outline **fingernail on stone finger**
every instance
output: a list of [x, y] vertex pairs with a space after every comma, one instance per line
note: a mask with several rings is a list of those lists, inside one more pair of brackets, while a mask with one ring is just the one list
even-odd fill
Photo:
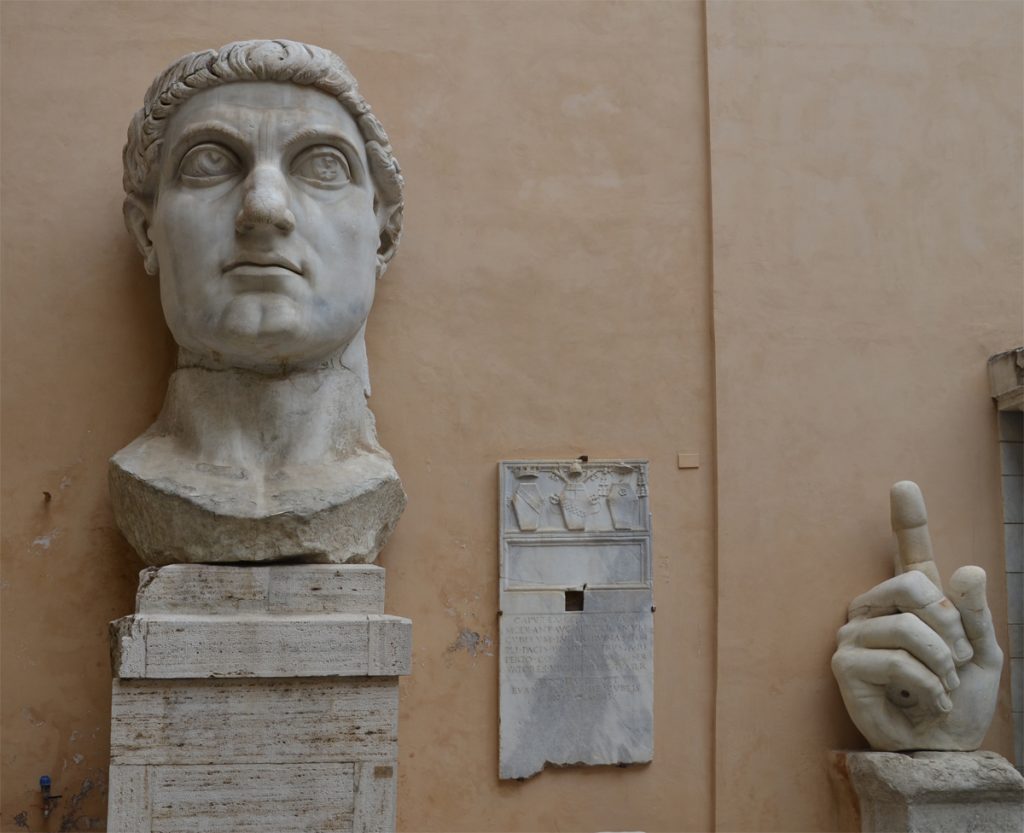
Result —
[[951, 670], [946, 676], [945, 681], [945, 686], [947, 690], [951, 691], [957, 688], [960, 683], [959, 677], [955, 670]]
[[950, 698], [944, 692], [940, 697], [938, 702], [940, 709], [944, 712], [949, 712], [953, 709], [953, 704]]
[[965, 639], [962, 638], [957, 640], [954, 646], [954, 655], [959, 662], [964, 662], [970, 659], [973, 655], [973, 650], [969, 642]]

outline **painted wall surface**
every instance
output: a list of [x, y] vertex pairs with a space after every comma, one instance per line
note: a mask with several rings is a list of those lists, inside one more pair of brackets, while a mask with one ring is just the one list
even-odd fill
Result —
[[[181, 53], [246, 37], [287, 37], [319, 43], [343, 54], [390, 134], [407, 179], [406, 237], [380, 288], [368, 335], [378, 429], [404, 480], [411, 504], [380, 561], [388, 570], [388, 611], [414, 619], [414, 674], [401, 683], [399, 826], [402, 830], [830, 829], [832, 822], [824, 765], [826, 749], [864, 744], [845, 716], [827, 664], [848, 598], [888, 575], [888, 484], [902, 477], [919, 479], [928, 499], [938, 557], [946, 574], [963, 561], [985, 565], [1003, 644], [1006, 620], [995, 414], [986, 392], [985, 358], [1021, 340], [1021, 8], [1019, 4], [711, 3], [663, 3], [97, 3], [5, 1], [2, 15], [3, 338], [2, 830], [103, 829], [110, 684], [106, 622], [131, 611], [139, 562], [113, 526], [106, 491], [106, 459], [154, 420], [174, 358], [157, 293], [121, 223], [120, 154], [128, 121], [153, 76]], [[584, 454], [649, 458], [655, 535], [655, 762], [643, 768], [548, 771], [524, 784], [497, 781], [497, 460]], [[64, 797], [49, 820], [40, 813], [36, 779], [47, 773]], [[1007, 689], [986, 747], [1010, 754]], [[676, 452], [700, 453], [700, 469], [677, 469]]]
[[[938, 565], [945, 578], [966, 562], [984, 566], [1000, 643], [1008, 648], [996, 413], [988, 394], [986, 358], [1022, 341], [1021, 4], [984, 3], [770, 3], [708, 4], [718, 449], [718, 675], [716, 757], [717, 822], [722, 830], [825, 830], [833, 824], [823, 750], [864, 745], [845, 715], [836, 686], [826, 670], [850, 598], [893, 574], [887, 487], [898, 479], [915, 479], [925, 492]], [[1000, 706], [984, 747], [1012, 757], [1008, 670]]]
[[[174, 355], [159, 311], [157, 283], [146, 276], [121, 221], [121, 151], [128, 122], [151, 79], [181, 53], [246, 37], [288, 37], [322, 44], [343, 54], [391, 136], [408, 182], [405, 238], [379, 292], [368, 335], [377, 426], [409, 493], [409, 507], [380, 561], [388, 570], [388, 610], [414, 620], [414, 674], [401, 682], [399, 824], [402, 830], [707, 829], [711, 824], [713, 689], [713, 467], [706, 100], [703, 11], [699, 4], [227, 3], [14, 3], [3, 3], [4, 379], [3, 830], [22, 812], [31, 829], [102, 829], [110, 683], [105, 630], [110, 619], [131, 612], [138, 561], [113, 527], [106, 492], [106, 459], [148, 426], [158, 411]], [[497, 780], [497, 460], [584, 454], [649, 458], [655, 528], [657, 761], [646, 768], [553, 771], [522, 784]], [[47, 772], [64, 798], [45, 825], [38, 809], [37, 778]], [[695, 471], [676, 468], [676, 452], [700, 452], [707, 464]]]

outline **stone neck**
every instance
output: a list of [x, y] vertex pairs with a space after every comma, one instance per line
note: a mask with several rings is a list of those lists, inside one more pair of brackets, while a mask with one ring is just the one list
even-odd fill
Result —
[[360, 378], [341, 365], [274, 376], [246, 370], [185, 366], [172, 373], [164, 406], [153, 430], [173, 439], [180, 452], [202, 463], [264, 473], [292, 465], [329, 465], [361, 451], [380, 451]]

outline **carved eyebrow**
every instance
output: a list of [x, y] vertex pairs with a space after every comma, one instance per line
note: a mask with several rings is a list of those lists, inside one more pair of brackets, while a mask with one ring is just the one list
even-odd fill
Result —
[[218, 138], [225, 138], [235, 143], [245, 145], [245, 137], [237, 130], [223, 123], [215, 121], [208, 121], [195, 124], [187, 128], [175, 143], [170, 155], [172, 159], [176, 159], [183, 151], [198, 140], [206, 140]]

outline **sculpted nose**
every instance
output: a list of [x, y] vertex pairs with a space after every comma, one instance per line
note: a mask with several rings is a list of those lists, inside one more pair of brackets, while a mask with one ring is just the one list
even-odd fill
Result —
[[245, 183], [245, 190], [242, 206], [236, 218], [236, 230], [240, 233], [250, 232], [261, 226], [272, 226], [285, 233], [291, 232], [295, 226], [295, 218], [289, 207], [289, 197], [286, 182], [281, 172], [269, 166], [257, 166], [252, 172]]

